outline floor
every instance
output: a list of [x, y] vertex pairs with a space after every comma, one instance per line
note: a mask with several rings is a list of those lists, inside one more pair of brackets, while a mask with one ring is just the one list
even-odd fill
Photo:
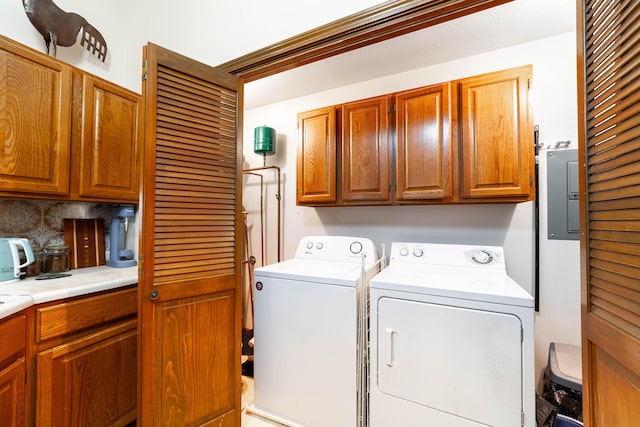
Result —
[[266, 419], [252, 413], [248, 413], [247, 408], [253, 404], [253, 377], [243, 376], [242, 379], [242, 421], [241, 423], [242, 427], [281, 427], [284, 425]]

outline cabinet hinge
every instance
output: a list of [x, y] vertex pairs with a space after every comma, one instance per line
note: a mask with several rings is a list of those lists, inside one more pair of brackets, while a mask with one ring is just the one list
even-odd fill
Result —
[[531, 89], [531, 80], [529, 77], [527, 80], [527, 89]]
[[148, 65], [148, 61], [146, 60], [144, 60], [142, 64], [143, 73], [142, 74], [142, 81], [146, 81], [148, 78], [148, 68], [147, 70]]
[[531, 185], [533, 184], [533, 180], [532, 175], [529, 175], [529, 184]]

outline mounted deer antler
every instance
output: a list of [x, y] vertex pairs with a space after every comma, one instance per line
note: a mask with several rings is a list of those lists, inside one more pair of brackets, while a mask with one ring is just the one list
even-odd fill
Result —
[[97, 57], [104, 62], [106, 58], [107, 50], [107, 44], [100, 32], [90, 24], [80, 15], [66, 12], [61, 9], [51, 0], [23, 0], [23, 4], [26, 14], [33, 25], [44, 38], [47, 49], [47, 53], [55, 57], [57, 52], [57, 45], [67, 47], [72, 46], [76, 41], [78, 33], [82, 30], [81, 43], [89, 52]]

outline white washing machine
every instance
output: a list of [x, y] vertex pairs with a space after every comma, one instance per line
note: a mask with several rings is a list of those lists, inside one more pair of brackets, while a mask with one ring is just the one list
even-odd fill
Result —
[[362, 295], [368, 296], [368, 281], [378, 270], [377, 250], [370, 239], [339, 236], [312, 236], [301, 239], [293, 259], [255, 269], [254, 281], [254, 404], [249, 411], [290, 426], [325, 427], [355, 427], [362, 419], [362, 403], [365, 398], [366, 380], [362, 381], [362, 345], [357, 337], [362, 336]]
[[534, 353], [534, 302], [532, 297], [507, 275], [502, 247], [405, 243], [392, 243], [389, 265], [371, 280], [370, 379], [369, 395], [370, 427], [402, 426], [407, 427], [468, 427], [489, 426], [498, 427], [535, 426]]

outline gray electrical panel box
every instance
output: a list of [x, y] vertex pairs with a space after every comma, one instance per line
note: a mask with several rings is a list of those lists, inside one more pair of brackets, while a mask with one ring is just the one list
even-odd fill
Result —
[[547, 171], [548, 239], [571, 240], [579, 240], [579, 201], [578, 166], [577, 149], [547, 151]]

